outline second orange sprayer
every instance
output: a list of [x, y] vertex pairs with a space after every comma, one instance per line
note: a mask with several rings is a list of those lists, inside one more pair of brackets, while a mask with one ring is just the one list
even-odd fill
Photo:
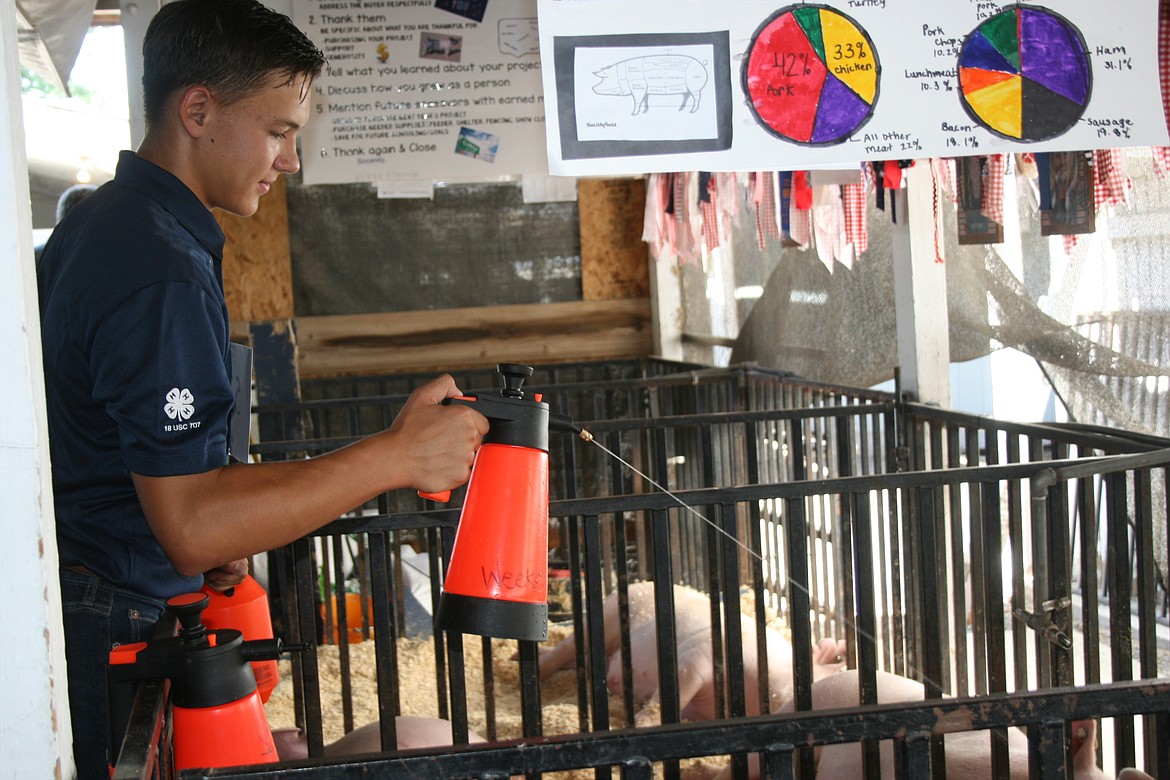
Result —
[[[436, 628], [495, 637], [537, 641], [547, 640], [548, 470], [549, 407], [538, 394], [526, 399], [520, 385], [533, 373], [532, 367], [501, 363], [497, 369], [504, 379], [504, 388], [498, 394], [482, 393], [450, 401], [471, 406], [488, 418], [491, 427], [475, 459], [435, 620]], [[581, 430], [558, 416], [556, 425], [571, 430]]]

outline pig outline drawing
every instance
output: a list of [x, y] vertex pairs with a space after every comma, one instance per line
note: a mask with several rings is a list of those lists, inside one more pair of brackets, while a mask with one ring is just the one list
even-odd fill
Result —
[[594, 71], [593, 75], [601, 80], [591, 88], [594, 93], [603, 96], [632, 96], [634, 105], [632, 117], [649, 111], [649, 99], [651, 95], [682, 95], [678, 111], [684, 111], [689, 99], [691, 103], [690, 113], [698, 112], [701, 94], [709, 79], [706, 63], [688, 55], [680, 54], [652, 54], [625, 59]]

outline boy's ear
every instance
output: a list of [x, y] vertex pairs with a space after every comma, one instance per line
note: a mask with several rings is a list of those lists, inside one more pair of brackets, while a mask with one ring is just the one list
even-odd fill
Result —
[[185, 89], [179, 97], [177, 108], [180, 122], [188, 134], [194, 137], [201, 137], [206, 131], [209, 114], [213, 101], [210, 91], [206, 87], [199, 85], [193, 85]]

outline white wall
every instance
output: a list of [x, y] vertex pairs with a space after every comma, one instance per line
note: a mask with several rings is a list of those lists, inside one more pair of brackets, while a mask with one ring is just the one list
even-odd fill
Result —
[[0, 85], [0, 204], [0, 390], [0, 470], [5, 488], [3, 521], [0, 525], [0, 548], [6, 553], [0, 567], [0, 621], [9, 635], [0, 658], [0, 688], [7, 702], [0, 710], [0, 748], [6, 777], [36, 778], [73, 777], [73, 771], [51, 487], [32, 235], [28, 175], [22, 117], [14, 3], [0, 3], [0, 47], [4, 77]]

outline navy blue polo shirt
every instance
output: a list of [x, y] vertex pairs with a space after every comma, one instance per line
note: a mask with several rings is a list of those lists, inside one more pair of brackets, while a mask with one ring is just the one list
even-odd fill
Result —
[[52, 234], [37, 269], [40, 300], [50, 448], [60, 560], [63, 565], [82, 565], [109, 582], [160, 599], [199, 588], [201, 577], [181, 577], [173, 568], [148, 527], [131, 480], [131, 472], [154, 477], [201, 473], [227, 464], [228, 421], [233, 402], [229, 349], [229, 320], [222, 287], [223, 234], [212, 214], [177, 177], [130, 152], [122, 152], [114, 178], [69, 212]]

